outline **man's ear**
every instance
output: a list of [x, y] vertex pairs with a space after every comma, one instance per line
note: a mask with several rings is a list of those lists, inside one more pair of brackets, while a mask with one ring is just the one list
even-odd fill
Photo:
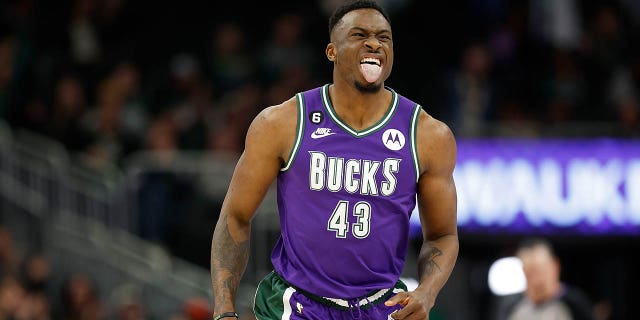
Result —
[[335, 62], [336, 58], [336, 51], [335, 46], [333, 43], [329, 43], [326, 48], [325, 52], [327, 57], [329, 61]]

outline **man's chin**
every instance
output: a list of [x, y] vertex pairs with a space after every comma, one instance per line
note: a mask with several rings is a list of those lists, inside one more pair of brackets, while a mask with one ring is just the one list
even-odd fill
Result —
[[357, 81], [355, 81], [355, 87], [362, 93], [370, 93], [370, 94], [379, 92], [382, 88], [382, 84], [378, 83], [364, 83]]

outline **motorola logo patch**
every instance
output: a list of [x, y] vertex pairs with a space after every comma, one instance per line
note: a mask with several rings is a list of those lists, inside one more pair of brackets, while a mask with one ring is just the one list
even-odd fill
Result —
[[382, 136], [382, 141], [385, 146], [389, 149], [395, 151], [399, 150], [403, 148], [405, 144], [405, 136], [399, 130], [395, 129], [387, 129]]

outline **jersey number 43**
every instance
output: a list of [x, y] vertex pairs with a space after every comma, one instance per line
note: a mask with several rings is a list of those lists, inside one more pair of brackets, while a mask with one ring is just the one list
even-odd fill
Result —
[[[336, 238], [346, 238], [350, 228], [354, 238], [362, 239], [367, 238], [370, 232], [371, 206], [367, 201], [358, 201], [351, 209], [349, 202], [343, 200], [338, 202], [329, 219], [327, 225], [327, 230], [335, 232]], [[349, 214], [351, 211], [355, 221], [350, 225], [349, 220], [351, 216]]]

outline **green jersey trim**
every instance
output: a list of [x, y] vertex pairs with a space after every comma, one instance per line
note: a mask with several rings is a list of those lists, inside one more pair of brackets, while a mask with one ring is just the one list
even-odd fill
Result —
[[296, 136], [292, 150], [291, 150], [287, 161], [284, 167], [279, 170], [282, 172], [287, 171], [291, 166], [295, 159], [298, 153], [299, 148], [301, 144], [304, 131], [304, 119], [305, 110], [304, 97], [302, 93], [297, 93], [297, 107], [298, 111], [296, 131]]
[[398, 102], [398, 95], [394, 90], [390, 89], [392, 96], [392, 100], [390, 105], [382, 119], [370, 127], [360, 131], [354, 129], [342, 121], [336, 113], [329, 96], [329, 84], [325, 84], [322, 89], [322, 99], [328, 114], [329, 114], [333, 121], [342, 128], [353, 136], [358, 138], [367, 136], [375, 132], [383, 127], [391, 119], [397, 108]]
[[410, 145], [411, 143], [411, 152], [414, 164], [416, 175], [416, 183], [419, 179], [420, 175], [420, 167], [419, 158], [417, 152], [417, 130], [420, 112], [422, 108], [419, 104], [416, 104], [413, 113], [410, 132], [411, 134]]

